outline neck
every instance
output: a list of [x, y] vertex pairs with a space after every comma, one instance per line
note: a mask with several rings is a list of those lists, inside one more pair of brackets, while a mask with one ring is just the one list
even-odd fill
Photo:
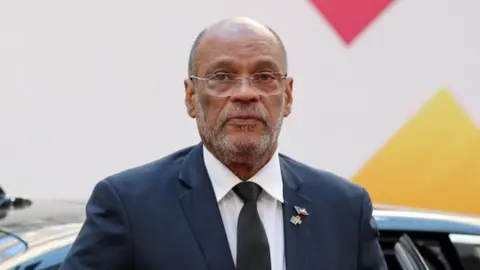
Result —
[[269, 151], [265, 156], [258, 160], [251, 162], [224, 162], [225, 165], [240, 179], [244, 181], [246, 181], [256, 174], [259, 171], [267, 164], [272, 157], [274, 153], [274, 151]]
[[265, 152], [265, 154], [258, 158], [249, 158], [245, 157], [237, 160], [229, 160], [221, 155], [216, 151], [209, 146], [210, 145], [205, 145], [208, 150], [219, 160], [227, 167], [240, 179], [244, 181], [248, 180], [265, 166], [270, 160], [274, 154], [276, 150], [276, 143]]

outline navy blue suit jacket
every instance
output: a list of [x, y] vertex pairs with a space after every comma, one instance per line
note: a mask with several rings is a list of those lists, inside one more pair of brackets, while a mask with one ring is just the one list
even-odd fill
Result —
[[[87, 218], [61, 269], [66, 270], [94, 269], [111, 270], [133, 269], [151, 270], [235, 270], [234, 264], [221, 217], [210, 181], [203, 160], [202, 146], [198, 145], [184, 149], [157, 161], [116, 174], [101, 181], [96, 185], [86, 206]], [[304, 270], [321, 269], [325, 270], [386, 269], [385, 263], [378, 241], [378, 232], [371, 216], [372, 206], [368, 193], [362, 188], [333, 174], [314, 169], [281, 154], [280, 159], [284, 188], [284, 221], [286, 270]], [[289, 221], [294, 213], [294, 206], [304, 207], [309, 214], [300, 225], [294, 225]]]

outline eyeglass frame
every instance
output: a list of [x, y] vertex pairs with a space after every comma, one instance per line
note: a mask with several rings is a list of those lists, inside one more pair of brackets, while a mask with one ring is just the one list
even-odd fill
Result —
[[[281, 92], [281, 88], [279, 88], [274, 92], [270, 93], [266, 93], [260, 89], [258, 89], [252, 85], [253, 77], [256, 75], [267, 74], [281, 76], [274, 78], [280, 83], [288, 78], [287, 73], [275, 72], [262, 72], [254, 73], [248, 76], [240, 76], [233, 73], [223, 72], [213, 73], [209, 74], [204, 77], [194, 76], [196, 75], [189, 75], [189, 78], [191, 81], [196, 80], [202, 81], [206, 83], [212, 78], [216, 75], [227, 75], [235, 77], [230, 81], [237, 83], [246, 79], [247, 79], [250, 86], [259, 94], [263, 96], [270, 96], [279, 94]], [[207, 89], [210, 89], [211, 94], [217, 96], [221, 97], [225, 97], [232, 96], [235, 92], [236, 87], [233, 87], [224, 93], [220, 93], [212, 91], [208, 86]]]

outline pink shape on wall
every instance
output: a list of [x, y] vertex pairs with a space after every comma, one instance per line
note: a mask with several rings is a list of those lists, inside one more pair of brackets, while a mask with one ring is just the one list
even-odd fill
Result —
[[346, 44], [348, 45], [374, 21], [387, 7], [396, 0], [309, 0], [313, 5], [326, 19]]

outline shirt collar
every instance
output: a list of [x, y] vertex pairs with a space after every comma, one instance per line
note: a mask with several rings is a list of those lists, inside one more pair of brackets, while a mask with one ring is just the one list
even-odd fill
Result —
[[[203, 146], [203, 154], [205, 166], [211, 181], [217, 201], [218, 203], [236, 184], [243, 182], [211, 153], [207, 148]], [[257, 183], [264, 191], [277, 200], [283, 203], [283, 185], [278, 150], [277, 150], [272, 157], [264, 167], [252, 177], [248, 180]]]

